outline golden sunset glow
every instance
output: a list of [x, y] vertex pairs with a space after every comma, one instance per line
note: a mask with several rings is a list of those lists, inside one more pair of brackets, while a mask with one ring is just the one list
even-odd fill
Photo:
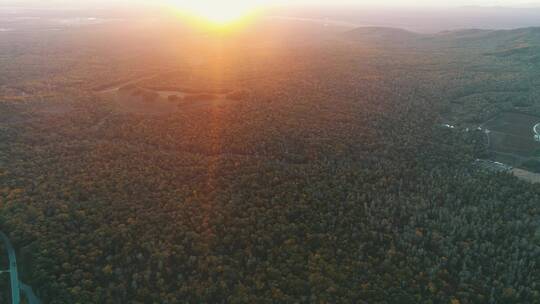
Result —
[[263, 1], [251, 0], [253, 1], [239, 0], [224, 1], [208, 0], [200, 0], [196, 1], [188, 0], [172, 0], [173, 5], [182, 15], [197, 19], [206, 22], [210, 25], [217, 26], [227, 26], [241, 21], [252, 16], [263, 8]]

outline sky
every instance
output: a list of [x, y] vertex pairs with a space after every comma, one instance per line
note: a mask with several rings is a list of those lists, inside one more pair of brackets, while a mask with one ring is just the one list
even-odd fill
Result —
[[143, 4], [162, 4], [174, 2], [182, 4], [196, 2], [211, 5], [215, 3], [252, 3], [258, 1], [273, 5], [280, 5], [289, 4], [292, 2], [296, 5], [330, 5], [389, 6], [424, 7], [489, 6], [518, 7], [540, 7], [540, 0], [454, 0], [450, 1], [446, 0], [326, 0], [297, 0], [293, 1], [277, 0], [178, 0], [0, 0], [0, 6], [8, 7], [38, 7], [42, 8], [75, 7], [88, 7], [90, 8], [127, 5], [132, 6], [136, 3]]

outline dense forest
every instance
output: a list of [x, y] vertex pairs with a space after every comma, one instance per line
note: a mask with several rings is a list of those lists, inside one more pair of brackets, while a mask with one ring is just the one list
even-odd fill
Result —
[[[22, 276], [47, 303], [540, 303], [540, 187], [503, 172], [495, 173], [475, 165], [475, 160], [487, 153], [484, 133], [440, 127], [443, 122], [470, 128], [503, 111], [518, 110], [529, 114], [540, 113], [538, 63], [534, 43], [540, 44], [537, 28], [517, 31], [465, 31], [426, 35], [407, 34], [390, 29], [362, 29], [350, 32], [316, 32], [302, 27], [257, 43], [249, 32], [228, 42], [191, 39], [185, 44], [176, 31], [159, 40], [150, 32], [125, 35], [134, 29], [73, 29], [44, 36], [2, 34], [0, 48], [6, 55], [0, 58], [0, 224], [17, 248]], [[99, 91], [134, 81], [142, 89], [183, 87], [198, 92], [243, 92], [225, 101], [200, 102], [200, 98], [186, 99], [167, 113], [127, 111]], [[8, 282], [2, 278], [3, 290]]]

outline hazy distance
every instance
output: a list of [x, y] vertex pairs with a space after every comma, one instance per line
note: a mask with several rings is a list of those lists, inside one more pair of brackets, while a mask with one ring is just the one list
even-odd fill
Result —
[[[429, 0], [420, 1], [398, 0], [389, 0], [375, 6], [376, 1], [332, 1], [332, 5], [326, 1], [312, 1], [308, 0], [297, 2], [293, 5], [287, 5], [282, 1], [262, 1], [256, 4], [265, 7], [262, 17], [276, 17], [295, 18], [306, 21], [322, 21], [337, 22], [354, 26], [373, 26], [394, 27], [419, 32], [436, 32], [471, 28], [486, 29], [510, 29], [536, 26], [540, 26], [540, 1], [497, 1], [489, 0], [467, 1], [454, 1], [451, 5]], [[0, 3], [0, 28], [14, 28], [4, 24], [8, 18], [31, 18], [51, 16], [58, 18], [147, 18], [167, 18], [174, 9], [183, 5], [184, 0], [158, 1], [126, 1], [121, 0], [111, 1], [80, 1], [76, 2], [63, 0], [51, 1], [21, 0], [8, 0]], [[237, 1], [238, 5], [242, 5], [243, 1]], [[208, 6], [213, 3], [208, 0]]]

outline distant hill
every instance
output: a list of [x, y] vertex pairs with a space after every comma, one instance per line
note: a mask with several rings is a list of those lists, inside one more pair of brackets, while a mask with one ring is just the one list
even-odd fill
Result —
[[463, 29], [465, 30], [443, 31], [433, 35], [436, 38], [441, 38], [464, 39], [476, 39], [484, 37], [489, 34], [497, 31], [494, 30], [476, 29]]
[[423, 37], [424, 35], [408, 31], [403, 29], [387, 27], [360, 27], [345, 33], [344, 37], [351, 40], [360, 41], [366, 41], [384, 43], [407, 43], [416, 41], [418, 39]]
[[497, 30], [469, 29], [450, 31], [445, 31], [434, 34], [423, 34], [411, 32], [403, 29], [382, 27], [361, 27], [345, 33], [344, 38], [356, 41], [361, 41], [389, 45], [424, 47], [445, 47], [483, 50], [485, 55], [502, 57], [515, 56], [520, 56], [531, 57], [539, 55], [540, 47], [540, 27], [534, 27], [511, 30]]
[[442, 44], [443, 42], [450, 43], [455, 46], [466, 48], [474, 48], [484, 50], [484, 55], [488, 56], [492, 56], [500, 58], [511, 58], [529, 62], [538, 63], [540, 52], [540, 28], [523, 28], [512, 30], [474, 30], [460, 31], [448, 33], [441, 33], [436, 36], [433, 41]]
[[442, 32], [434, 35], [433, 38], [441, 40], [452, 40], [463, 43], [469, 42], [470, 43], [479, 42], [493, 44], [495, 43], [499, 45], [521, 43], [529, 43], [540, 44], [540, 28], [520, 28], [522, 29], [508, 30], [490, 30], [474, 29]]

